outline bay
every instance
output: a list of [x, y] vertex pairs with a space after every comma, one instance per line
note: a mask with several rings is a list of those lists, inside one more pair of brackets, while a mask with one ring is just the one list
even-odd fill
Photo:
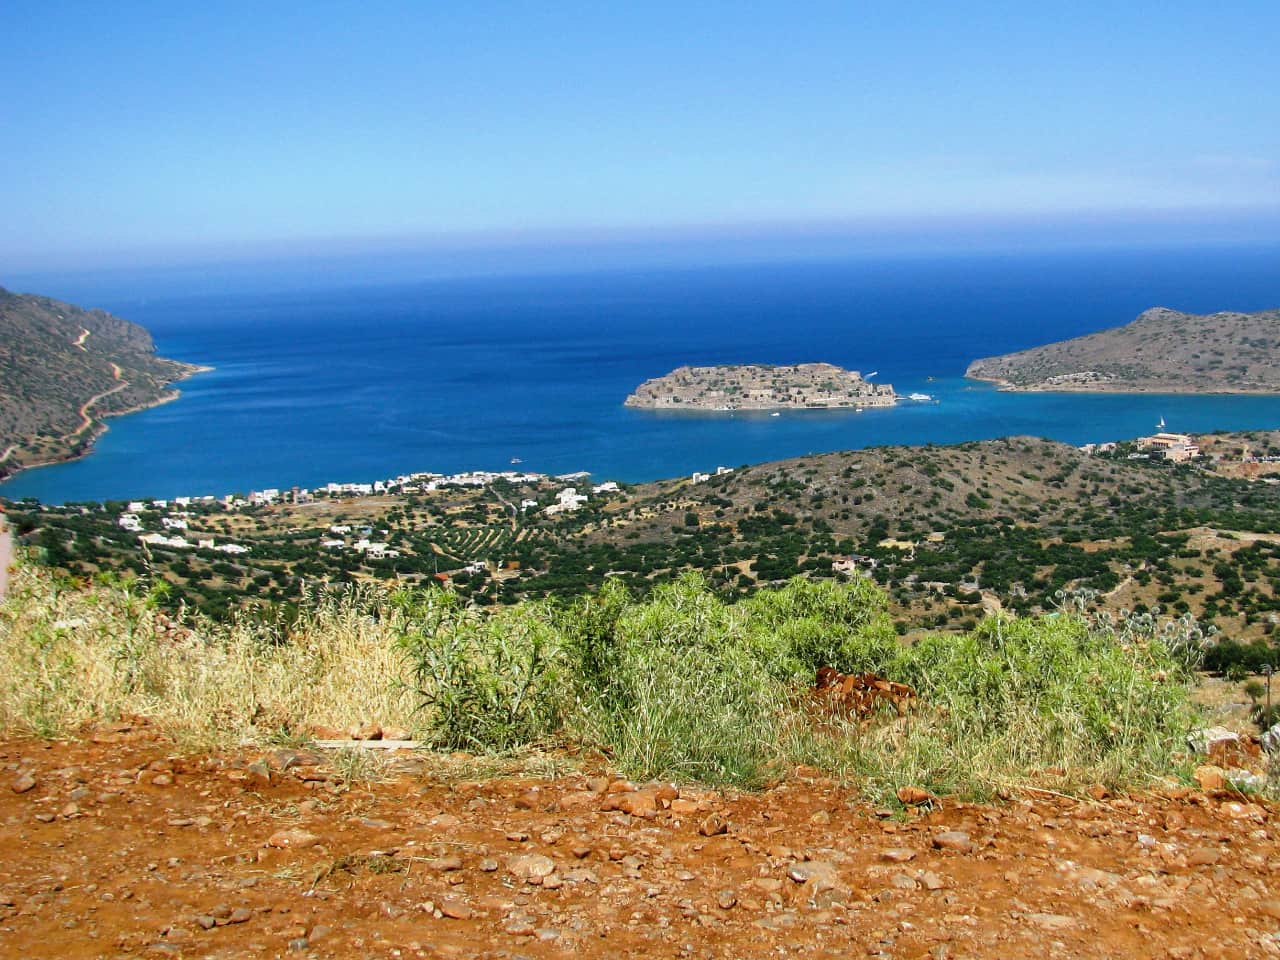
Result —
[[[1280, 305], [1280, 246], [1263, 247], [921, 256], [550, 276], [498, 277], [315, 292], [120, 300], [99, 304], [152, 330], [161, 354], [217, 368], [184, 383], [179, 401], [110, 421], [110, 429], [82, 460], [22, 472], [0, 486], [0, 495], [49, 502], [205, 494], [376, 479], [417, 470], [524, 469], [552, 473], [587, 470], [596, 478], [640, 481], [811, 453], [884, 444], [926, 444], [1024, 434], [1078, 443], [1150, 433], [1160, 417], [1175, 431], [1280, 427], [1280, 397], [1039, 394], [1009, 394], [962, 378], [970, 360], [1125, 323], [1156, 304], [1190, 311], [1257, 310]], [[781, 415], [661, 413], [625, 409], [621, 402], [638, 383], [684, 364], [805, 362], [819, 360], [870, 373], [904, 393], [920, 390], [939, 401], [864, 412], [788, 411]]]

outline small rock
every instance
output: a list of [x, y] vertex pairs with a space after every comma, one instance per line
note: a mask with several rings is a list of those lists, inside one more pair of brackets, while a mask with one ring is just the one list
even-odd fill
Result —
[[647, 818], [653, 817], [659, 809], [659, 802], [655, 794], [650, 791], [630, 791], [609, 795], [600, 808], [605, 811], [617, 810], [634, 817]]
[[279, 831], [270, 836], [266, 842], [266, 846], [287, 849], [304, 849], [315, 846], [321, 842], [319, 837], [301, 828], [291, 828]]
[[934, 891], [945, 888], [945, 882], [941, 876], [931, 871], [926, 871], [920, 875], [920, 880], [928, 891]]
[[736, 906], [738, 901], [736, 894], [732, 889], [724, 889], [717, 892], [716, 897], [717, 906], [723, 910], [729, 910]]
[[1221, 853], [1218, 849], [1211, 847], [1200, 847], [1190, 852], [1187, 857], [1187, 861], [1190, 866], [1210, 866], [1218, 863], [1221, 857]]
[[1064, 930], [1078, 926], [1078, 921], [1073, 917], [1049, 913], [1038, 912], [1026, 914], [1025, 918], [1034, 925], [1046, 930]]
[[933, 846], [939, 849], [962, 853], [967, 853], [973, 851], [973, 843], [968, 834], [962, 831], [945, 831], [934, 836], [932, 840]]
[[1238, 734], [1220, 726], [1215, 726], [1194, 731], [1187, 737], [1187, 746], [1193, 753], [1208, 754], [1215, 748], [1224, 748], [1229, 745], [1238, 744], [1240, 739]]
[[12, 783], [11, 788], [14, 793], [20, 794], [25, 793], [33, 789], [37, 783], [36, 779], [30, 771], [24, 771], [19, 773]]
[[227, 919], [228, 924], [239, 924], [244, 923], [252, 918], [252, 911], [244, 907], [238, 907], [231, 912]]
[[207, 915], [199, 915], [194, 918], [194, 922], [200, 927], [205, 930], [210, 930], [217, 924], [214, 916], [205, 914]]
[[535, 810], [539, 810], [545, 807], [547, 802], [543, 795], [540, 787], [534, 786], [520, 795], [514, 800], [513, 804], [516, 809]]
[[699, 834], [705, 837], [710, 837], [720, 835], [727, 833], [728, 825], [726, 821], [717, 813], [712, 813], [702, 820], [698, 828]]
[[916, 786], [904, 786], [897, 791], [897, 796], [900, 802], [906, 805], [919, 805], [934, 799], [932, 794], [923, 788]]
[[540, 881], [554, 873], [556, 868], [555, 863], [551, 858], [537, 854], [525, 854], [513, 857], [508, 862], [508, 871], [514, 876], [527, 882]]
[[383, 739], [383, 730], [381, 726], [375, 723], [364, 723], [351, 726], [347, 732], [350, 739], [364, 741], [373, 741]]
[[248, 765], [245, 771], [248, 783], [258, 787], [270, 786], [272, 782], [272, 772], [266, 760], [259, 760]]
[[912, 877], [907, 874], [899, 872], [893, 875], [890, 879], [891, 885], [898, 889], [909, 890], [915, 890], [918, 886], [917, 881]]
[[498, 862], [492, 858], [484, 858], [479, 865], [479, 869], [483, 872], [489, 873], [494, 872], [499, 868]]
[[1212, 766], [1199, 766], [1194, 771], [1193, 778], [1202, 790], [1209, 791], [1217, 791], [1225, 788], [1225, 777], [1219, 768]]
[[790, 879], [797, 883], [807, 883], [816, 887], [833, 887], [838, 885], [838, 872], [834, 864], [824, 861], [805, 861], [792, 864], [788, 869], [787, 874]]
[[452, 919], [466, 920], [474, 917], [474, 910], [468, 905], [458, 900], [450, 898], [446, 898], [438, 904], [438, 908], [444, 917]]
[[918, 853], [914, 850], [909, 848], [889, 848], [881, 851], [880, 858], [890, 862], [900, 863], [907, 862], [915, 858]]

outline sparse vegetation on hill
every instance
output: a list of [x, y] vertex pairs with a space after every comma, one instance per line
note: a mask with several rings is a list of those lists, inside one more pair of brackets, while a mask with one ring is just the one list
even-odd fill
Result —
[[84, 453], [95, 438], [103, 418], [153, 404], [169, 396], [169, 385], [198, 371], [199, 367], [157, 357], [150, 334], [144, 328], [100, 310], [88, 310], [50, 298], [12, 293], [0, 288], [0, 478], [24, 466], [62, 459]]
[[1156, 306], [1127, 325], [1011, 354], [975, 360], [965, 374], [972, 378], [998, 382], [1016, 390], [1200, 393], [1280, 393], [1280, 309], [1250, 314], [1230, 312], [1199, 316]]

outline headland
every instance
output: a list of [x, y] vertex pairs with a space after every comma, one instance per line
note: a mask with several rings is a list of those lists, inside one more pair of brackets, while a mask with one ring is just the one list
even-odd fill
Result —
[[975, 360], [965, 372], [968, 378], [993, 382], [1005, 390], [1026, 391], [1218, 394], [1280, 394], [1280, 309], [1253, 313], [1222, 312], [1206, 315], [1196, 315], [1156, 306], [1126, 325], [1009, 354]]

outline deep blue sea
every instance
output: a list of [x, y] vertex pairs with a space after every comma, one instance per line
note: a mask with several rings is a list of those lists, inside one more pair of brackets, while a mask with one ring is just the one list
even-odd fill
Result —
[[[228, 492], [381, 478], [418, 470], [508, 469], [516, 457], [522, 469], [557, 473], [587, 469], [598, 479], [639, 481], [823, 451], [1028, 434], [1078, 443], [1149, 433], [1162, 416], [1171, 430], [1190, 431], [1280, 427], [1280, 398], [1010, 394], [962, 379], [968, 361], [1129, 322], [1146, 307], [1161, 305], [1196, 312], [1280, 307], [1280, 246], [1264, 248], [873, 258], [815, 263], [464, 280], [323, 292], [97, 303], [152, 330], [162, 355], [217, 367], [183, 384], [180, 401], [112, 421], [90, 456], [72, 463], [26, 471], [0, 486], [0, 495], [48, 502]], [[637, 384], [682, 364], [820, 361], [868, 372], [902, 392], [926, 391], [940, 402], [864, 412], [786, 412], [782, 414], [662, 414], [624, 409], [621, 402]]]

